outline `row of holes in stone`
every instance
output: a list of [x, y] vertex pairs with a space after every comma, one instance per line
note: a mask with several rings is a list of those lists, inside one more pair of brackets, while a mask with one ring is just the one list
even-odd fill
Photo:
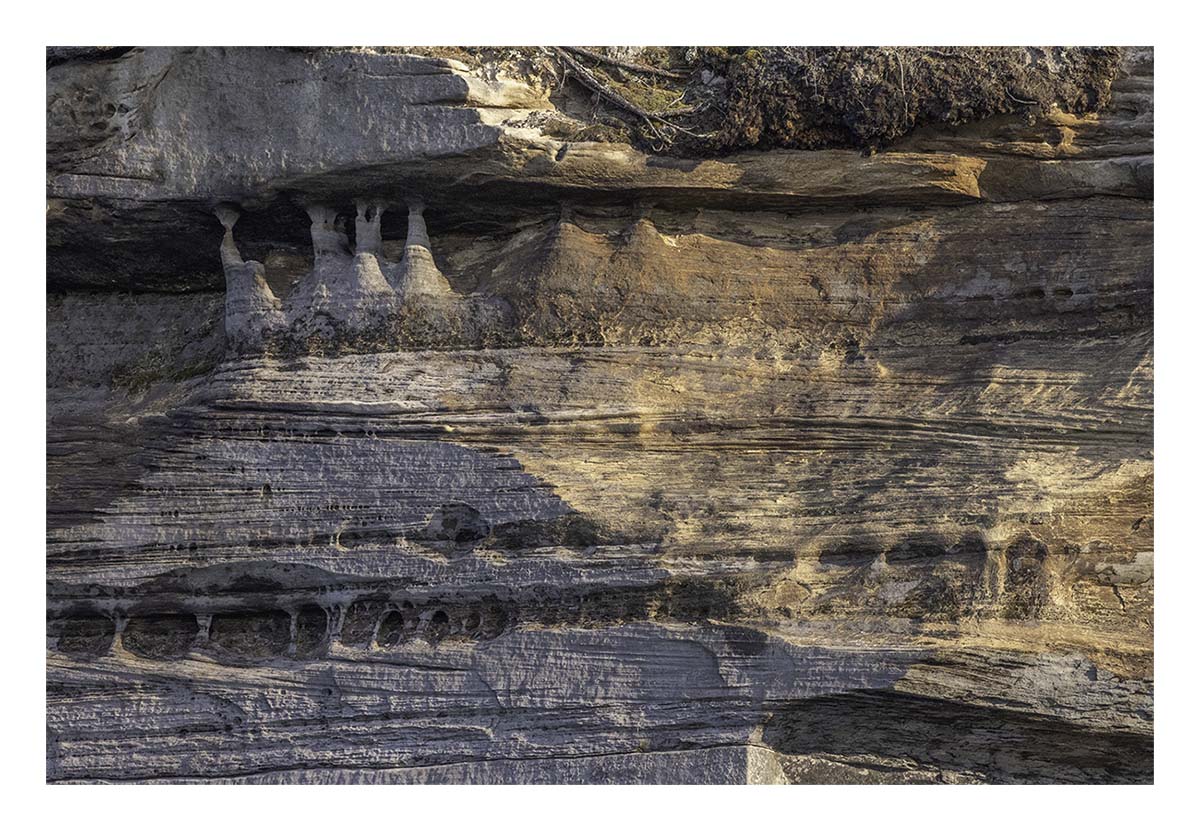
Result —
[[[330, 638], [330, 614], [321, 606], [308, 605], [292, 613], [281, 610], [235, 611], [202, 616], [190, 614], [162, 614], [135, 616], [119, 623], [104, 615], [86, 615], [53, 621], [52, 628], [58, 630], [56, 647], [64, 653], [97, 656], [108, 652], [119, 632], [124, 648], [140, 656], [154, 658], [181, 658], [199, 642], [211, 644], [232, 655], [251, 658], [289, 655], [308, 658], [323, 652]], [[498, 636], [508, 623], [508, 615], [497, 603], [459, 608], [439, 606], [419, 609], [409, 602], [398, 607], [382, 601], [359, 601], [344, 610], [334, 608], [333, 621], [340, 624], [340, 641], [349, 646], [391, 648], [417, 636], [433, 644], [449, 638], [486, 639]]]

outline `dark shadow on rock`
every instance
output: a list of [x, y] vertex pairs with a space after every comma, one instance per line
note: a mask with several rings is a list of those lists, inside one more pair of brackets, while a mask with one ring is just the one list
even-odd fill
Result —
[[898, 771], [910, 768], [912, 762], [932, 768], [976, 775], [991, 783], [1147, 783], [1153, 781], [1153, 739], [1147, 736], [1090, 730], [1062, 720], [882, 690], [820, 697], [796, 703], [777, 712], [767, 723], [762, 740], [769, 746], [784, 754], [815, 754], [843, 758], [851, 767], [864, 757], [876, 757], [876, 762], [894, 762]]

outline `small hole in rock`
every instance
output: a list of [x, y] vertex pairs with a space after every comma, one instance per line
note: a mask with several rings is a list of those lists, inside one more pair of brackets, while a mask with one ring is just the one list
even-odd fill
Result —
[[425, 633], [428, 640], [435, 641], [442, 639], [449, 633], [449, 616], [445, 611], [439, 609], [433, 613], [428, 622]]
[[199, 631], [199, 627], [196, 617], [190, 614], [175, 614], [163, 613], [130, 618], [122, 637], [123, 646], [134, 654], [144, 657], [162, 659], [181, 658], [190, 650]]
[[61, 620], [58, 648], [62, 652], [79, 657], [97, 657], [107, 652], [111, 646], [115, 635], [115, 626], [112, 620], [101, 615], [88, 615]]
[[341, 639], [344, 644], [351, 646], [366, 647], [371, 644], [375, 633], [375, 627], [385, 609], [386, 603], [382, 600], [363, 600], [354, 602], [347, 608], [342, 627]]
[[463, 621], [463, 627], [466, 632], [473, 635], [477, 633], [480, 629], [482, 624], [482, 619], [480, 614], [475, 611], [470, 611], [465, 617]]
[[398, 645], [401, 641], [404, 633], [405, 619], [401, 612], [393, 610], [387, 613], [380, 623], [377, 642], [381, 647], [392, 648]]
[[324, 609], [316, 605], [308, 605], [303, 607], [298, 611], [296, 621], [295, 650], [297, 657], [309, 657], [321, 653], [328, 645], [327, 631], [328, 627], [328, 616]]
[[254, 610], [214, 614], [210, 628], [210, 642], [235, 655], [247, 658], [263, 658], [285, 654], [290, 642], [291, 616], [282, 610]]

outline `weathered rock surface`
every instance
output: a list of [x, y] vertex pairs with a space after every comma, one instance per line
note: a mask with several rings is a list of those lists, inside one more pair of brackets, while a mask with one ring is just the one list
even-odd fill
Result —
[[882, 150], [769, 148], [688, 159], [622, 143], [566, 140], [545, 125], [579, 119], [568, 102], [489, 58], [478, 65], [387, 50], [55, 49], [48, 58], [48, 495], [47, 778], [52, 781], [403, 782], [1137, 782], [1153, 779], [1153, 236], [1152, 53], [1118, 49], [1094, 111], [1003, 112], [957, 123], [917, 124]]

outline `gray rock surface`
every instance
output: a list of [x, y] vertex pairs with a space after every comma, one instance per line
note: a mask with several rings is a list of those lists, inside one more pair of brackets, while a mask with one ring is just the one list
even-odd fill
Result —
[[692, 159], [618, 143], [565, 139], [548, 124], [581, 119], [573, 103], [488, 52], [474, 62], [387, 50], [109, 48], [48, 54], [47, 780], [55, 781], [365, 783], [510, 782], [1143, 782], [1153, 779], [1153, 65], [1150, 50], [1123, 49], [1109, 100], [1094, 112], [1007, 113], [956, 125], [921, 125], [882, 150], [768, 148]]

